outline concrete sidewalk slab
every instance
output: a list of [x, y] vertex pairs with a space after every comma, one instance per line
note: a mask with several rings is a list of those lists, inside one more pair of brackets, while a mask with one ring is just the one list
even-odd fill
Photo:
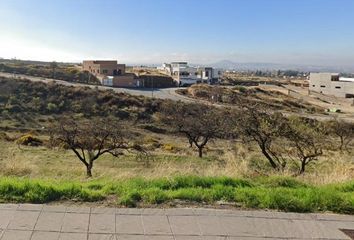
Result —
[[95, 208], [71, 206], [57, 206], [26, 204], [0, 204], [0, 240], [131, 240], [199, 240], [280, 239], [316, 239], [339, 240], [350, 240], [340, 229], [354, 229], [354, 216], [350, 215], [322, 214], [308, 214], [256, 211], [221, 210], [211, 209], [182, 208], [168, 209], [127, 209], [105, 208]]

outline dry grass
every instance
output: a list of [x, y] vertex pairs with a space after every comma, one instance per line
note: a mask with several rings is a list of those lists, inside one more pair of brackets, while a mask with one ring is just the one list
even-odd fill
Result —
[[305, 111], [312, 113], [314, 112], [321, 113], [325, 112], [322, 108], [288, 95], [286, 91], [278, 91], [279, 87], [275, 87], [272, 89], [264, 87], [250, 87], [238, 86], [230, 88], [231, 87], [224, 87], [212, 86], [204, 84], [196, 84], [186, 89], [179, 90], [179, 93], [201, 100], [215, 102], [215, 99], [211, 98], [216, 95], [220, 96], [216, 103], [232, 106], [237, 106], [241, 103], [250, 105], [257, 104], [261, 106], [275, 110], [278, 110], [295, 113], [301, 113]]
[[[165, 135], [158, 137], [151, 134], [150, 138], [143, 140], [162, 145], [151, 152], [151, 156], [147, 158], [130, 155], [114, 158], [108, 154], [96, 161], [93, 171], [94, 178], [101, 179], [117, 180], [138, 177], [143, 177], [148, 179], [186, 175], [209, 176], [246, 177], [267, 176], [280, 174], [272, 172], [267, 162], [258, 151], [257, 146], [249, 146], [235, 142], [223, 141], [211, 142], [206, 151], [206, 158], [198, 159], [195, 149], [190, 148], [184, 138], [172, 137]], [[71, 151], [49, 149], [45, 147], [33, 147], [19, 146], [12, 142], [0, 141], [0, 176], [12, 176], [49, 179], [55, 178], [65, 180], [85, 180], [85, 168]], [[334, 152], [325, 154], [316, 166], [308, 167], [308, 172], [303, 176], [298, 178], [303, 181], [314, 184], [325, 184], [349, 181], [354, 178], [354, 154]], [[291, 176], [291, 172], [285, 172], [279, 175]]]
[[[95, 178], [101, 178], [118, 179], [145, 176], [143, 177], [150, 178], [179, 175], [199, 175], [203, 176], [214, 175], [220, 175], [223, 169], [219, 162], [214, 155], [214, 149], [209, 149], [209, 156], [203, 159], [199, 159], [193, 149], [189, 149], [183, 142], [176, 141], [173, 145], [169, 142], [162, 143], [161, 147], [152, 152], [149, 159], [139, 159], [134, 155], [129, 155], [116, 158], [109, 155], [105, 155], [97, 161], [94, 167], [94, 174]], [[45, 147], [34, 147], [20, 146], [12, 142], [2, 141], [0, 145], [0, 164], [1, 166], [0, 175], [5, 176], [25, 176], [33, 178], [46, 178], [73, 179], [80, 179], [85, 178], [85, 168], [71, 151], [49, 149]], [[173, 148], [165, 150], [166, 146]], [[149, 164], [144, 164], [146, 160]]]
[[308, 182], [319, 184], [340, 183], [354, 179], [354, 154], [346, 152], [342, 153], [337, 152], [328, 153], [324, 156], [317, 166], [312, 168], [310, 174], [307, 174], [302, 178]]

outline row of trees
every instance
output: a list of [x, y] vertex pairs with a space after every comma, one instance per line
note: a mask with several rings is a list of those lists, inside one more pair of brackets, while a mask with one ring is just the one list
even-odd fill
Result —
[[[292, 116], [286, 117], [280, 113], [269, 112], [256, 106], [242, 108], [238, 110], [211, 107], [206, 105], [196, 104], [184, 104], [176, 102], [167, 102], [159, 108], [159, 120], [175, 134], [181, 134], [185, 136], [190, 146], [197, 149], [199, 157], [203, 157], [204, 149], [210, 141], [221, 139], [238, 139], [246, 143], [256, 144], [273, 169], [277, 171], [284, 171], [290, 164], [298, 169], [296, 174], [303, 174], [309, 164], [314, 163], [328, 149], [333, 149], [333, 145], [329, 139], [335, 136], [339, 138], [337, 149], [342, 151], [347, 150], [350, 143], [354, 137], [354, 124], [340, 121], [336, 119], [328, 122], [322, 122], [311, 119]], [[72, 150], [80, 161], [86, 166], [88, 178], [92, 176], [92, 169], [95, 161], [104, 154], [109, 154], [116, 156], [132, 151], [147, 154], [143, 146], [134, 144], [131, 135], [118, 119], [114, 119], [84, 121], [79, 123], [72, 120], [63, 120], [51, 127], [51, 141], [54, 146], [61, 146]]]
[[[315, 120], [296, 116], [286, 117], [280, 113], [275, 113], [256, 106], [247, 107], [245, 106], [238, 110], [231, 110], [219, 109], [197, 104], [186, 105], [182, 105], [178, 103], [167, 103], [163, 108], [163, 112], [162, 119], [165, 124], [173, 126], [175, 131], [185, 135], [191, 146], [194, 145], [198, 150], [199, 157], [203, 157], [203, 150], [209, 141], [213, 139], [224, 138], [231, 139], [239, 139], [246, 143], [256, 143], [264, 156], [268, 161], [272, 168], [278, 171], [283, 171], [290, 162], [298, 167], [298, 173], [302, 174], [306, 171], [306, 166], [318, 160], [319, 156], [323, 155], [325, 150], [336, 148], [342, 151], [347, 150], [350, 143], [354, 137], [354, 124], [335, 119], [327, 122], [322, 122]], [[338, 146], [334, 146], [330, 140], [331, 137], [339, 137], [339, 142]]]

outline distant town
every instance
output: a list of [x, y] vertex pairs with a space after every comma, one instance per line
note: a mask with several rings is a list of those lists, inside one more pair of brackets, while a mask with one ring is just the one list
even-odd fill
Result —
[[[202, 83], [212, 85], [242, 85], [249, 86], [263, 84], [277, 84], [275, 85], [288, 84], [298, 86], [307, 87], [309, 92], [311, 91], [326, 95], [344, 98], [354, 98], [354, 74], [348, 73], [318, 72], [309, 72], [294, 70], [234, 70], [204, 66], [199, 66], [191, 65], [183, 61], [164, 63], [157, 67], [147, 66], [128, 66], [115, 60], [83, 60], [82, 64], [60, 64], [74, 66], [71, 72], [83, 75], [91, 82], [91, 76], [104, 86], [128, 88], [155, 88], [184, 87]], [[38, 66], [47, 64], [45, 63], [28, 61], [24, 61], [13, 59], [0, 59], [0, 71], [11, 73], [23, 73], [36, 76], [39, 75], [34, 68], [25, 70], [27, 68], [20, 69], [25, 65], [29, 66], [33, 63]], [[65, 76], [61, 76], [60, 70], [56, 74], [54, 69], [54, 77], [65, 80]], [[48, 68], [56, 68], [60, 63], [46, 63], [52, 66]], [[37, 70], [41, 68], [36, 67]]]

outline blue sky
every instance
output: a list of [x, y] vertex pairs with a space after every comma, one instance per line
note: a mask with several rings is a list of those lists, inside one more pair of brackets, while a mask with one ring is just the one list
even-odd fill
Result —
[[238, 62], [262, 62], [342, 66], [354, 66], [354, 0], [50, 0], [0, 0], [0, 57], [55, 61], [80, 61], [87, 58], [114, 59], [128, 63], [158, 63], [166, 61], [185, 60], [195, 63], [211, 63], [226, 59]]

